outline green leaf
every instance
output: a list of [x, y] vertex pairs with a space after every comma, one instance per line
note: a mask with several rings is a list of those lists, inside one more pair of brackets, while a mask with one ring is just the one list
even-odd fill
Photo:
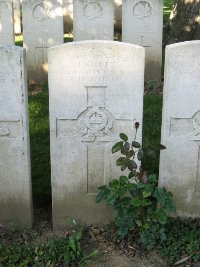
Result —
[[143, 191], [143, 197], [146, 198], [150, 196], [151, 196], [151, 192], [149, 192]]
[[151, 184], [146, 184], [145, 187], [144, 191], [145, 190], [147, 192], [148, 192], [152, 193], [154, 190], [154, 186]]
[[76, 245], [74, 240], [70, 235], [69, 240], [69, 245], [73, 252], [76, 252]]
[[156, 210], [156, 216], [158, 220], [161, 224], [166, 224], [167, 220], [167, 217], [163, 209], [159, 208]]
[[129, 158], [133, 157], [134, 153], [135, 154], [133, 150], [131, 150], [127, 153], [126, 157], [127, 155], [127, 158]]
[[99, 251], [97, 250], [95, 250], [91, 252], [87, 257], [88, 259], [97, 255]]
[[112, 191], [112, 192], [109, 193], [106, 199], [108, 205], [109, 205], [113, 204], [118, 197], [118, 194], [117, 193]]
[[119, 135], [122, 140], [126, 142], [128, 141], [128, 138], [126, 134], [122, 133], [119, 134], [121, 135]]
[[131, 200], [130, 204], [131, 204], [136, 207], [142, 206], [143, 205], [143, 201], [137, 198], [135, 198]]
[[82, 236], [82, 229], [78, 229], [80, 230], [76, 233], [75, 237], [76, 241], [80, 241], [80, 240]]
[[125, 162], [121, 167], [121, 171], [124, 171], [127, 167], [127, 162]]
[[127, 160], [125, 157], [119, 157], [121, 158], [117, 159], [116, 164], [118, 166], [120, 166], [124, 164]]
[[106, 193], [105, 191], [100, 191], [98, 195], [96, 197], [96, 203], [100, 203], [103, 199], [105, 197]]
[[133, 141], [132, 144], [133, 147], [136, 148], [141, 148], [141, 147], [140, 143], [139, 143], [135, 141]]
[[138, 152], [137, 157], [140, 162], [144, 156], [144, 152], [141, 148]]
[[146, 185], [146, 184], [142, 182], [138, 182], [137, 184], [137, 188], [140, 189], [144, 188]]
[[136, 168], [137, 170], [137, 165], [135, 161], [134, 160], [130, 160], [128, 163], [128, 169], [131, 171], [135, 170]]
[[130, 146], [128, 142], [126, 142], [123, 147], [122, 146], [121, 152], [123, 155], [127, 155], [129, 151]]
[[136, 171], [131, 171], [128, 176], [129, 180], [130, 179], [136, 176]]
[[157, 182], [157, 176], [154, 174], [150, 174], [148, 177], [148, 181], [153, 183]]
[[70, 252], [69, 254], [68, 252], [64, 254], [64, 260], [65, 264], [68, 264], [66, 265], [70, 264], [72, 259], [71, 260]]
[[116, 179], [112, 180], [109, 184], [110, 188], [113, 189], [114, 189], [119, 186], [120, 183], [118, 179]]
[[109, 190], [109, 187], [107, 185], [104, 185], [97, 187], [99, 190]]
[[158, 202], [160, 202], [160, 203], [163, 207], [165, 205], [166, 195], [166, 190], [165, 192], [164, 188], [157, 187], [155, 190], [155, 196]]
[[125, 176], [120, 176], [119, 179], [121, 185], [128, 185], [129, 181], [127, 177]]
[[128, 233], [128, 227], [124, 226], [122, 226], [119, 228], [119, 232], [120, 236], [125, 237]]
[[116, 153], [116, 152], [120, 151], [123, 146], [123, 141], [121, 141], [117, 143], [112, 147], [112, 153]]

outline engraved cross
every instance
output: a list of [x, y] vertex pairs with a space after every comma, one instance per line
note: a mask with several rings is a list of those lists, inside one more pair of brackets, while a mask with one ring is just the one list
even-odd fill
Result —
[[170, 127], [170, 135], [173, 136], [180, 136], [182, 135], [187, 136], [187, 139], [196, 143], [197, 143], [198, 147], [198, 156], [197, 163], [196, 176], [195, 191], [193, 192], [197, 192], [200, 193], [200, 109], [199, 111], [195, 113], [192, 117], [193, 118], [171, 118]]
[[115, 119], [113, 115], [107, 110], [105, 105], [106, 95], [107, 86], [86, 86], [87, 96], [87, 106], [85, 111], [81, 112], [76, 119], [64, 118], [57, 118], [57, 128], [56, 132], [57, 138], [70, 137], [76, 140], [83, 143], [87, 146], [87, 195], [92, 195], [96, 194], [97, 190], [96, 189], [98, 185], [108, 182], [106, 179], [111, 177], [107, 177], [105, 167], [108, 162], [106, 162], [107, 149], [108, 149], [106, 145], [117, 140], [120, 127], [131, 128], [132, 120]]

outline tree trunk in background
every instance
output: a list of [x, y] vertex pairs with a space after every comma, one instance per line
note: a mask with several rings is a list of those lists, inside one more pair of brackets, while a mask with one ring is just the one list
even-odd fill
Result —
[[176, 0], [175, 3], [174, 7], [171, 13], [169, 21], [164, 30], [165, 34], [164, 35], [164, 45], [180, 42], [192, 40], [200, 40], [200, 0]]

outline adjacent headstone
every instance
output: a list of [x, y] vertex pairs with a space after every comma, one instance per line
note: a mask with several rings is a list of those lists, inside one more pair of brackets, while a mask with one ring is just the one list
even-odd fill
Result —
[[[63, 0], [63, 6], [64, 24], [64, 29], [66, 33], [71, 32], [73, 29], [73, 0]], [[115, 8], [115, 16], [114, 20], [115, 28], [119, 31], [121, 31], [121, 27], [122, 9], [122, 0], [114, 0]]]
[[160, 81], [161, 77], [162, 55], [162, 40], [163, 18], [163, 0], [123, 0], [122, 9], [122, 38], [123, 42], [127, 42], [143, 46], [145, 49], [146, 60], [145, 65], [145, 80], [155, 80]]
[[20, 34], [21, 32], [21, 11], [20, 0], [13, 0], [14, 16], [14, 28], [15, 34]]
[[72, 31], [73, 29], [73, 0], [63, 0], [63, 10], [64, 26], [64, 32], [67, 33]]
[[64, 43], [63, 28], [63, 19], [62, 4], [62, 0], [22, 0], [23, 26], [24, 47], [27, 49], [27, 63], [28, 79], [30, 83], [41, 83], [47, 81], [48, 64], [48, 60], [47, 49], [52, 46]]
[[122, 0], [114, 0], [115, 6], [115, 12], [114, 19], [115, 29], [120, 32], [121, 32], [122, 26]]
[[177, 208], [177, 212], [178, 216], [189, 216], [193, 217], [200, 216], [200, 100], [200, 92], [199, 88], [200, 84], [200, 41], [195, 41], [191, 42], [185, 42], [167, 46], [166, 51], [165, 73], [164, 100], [161, 143], [168, 148], [161, 153], [160, 164], [160, 185], [168, 188], [173, 193]]
[[13, 6], [11, 1], [0, 0], [0, 43], [1, 45], [5, 44], [10, 45], [8, 44], [14, 45], [15, 40], [14, 39], [14, 31], [13, 12]]
[[113, 40], [114, 36], [114, 4], [113, 0], [73, 0], [74, 4], [73, 27], [74, 39], [75, 41], [88, 40]]
[[27, 99], [27, 86], [25, 62], [25, 52], [23, 48], [12, 46], [0, 46], [0, 60], [1, 64], [0, 71], [0, 224], [7, 225], [11, 224], [17, 227], [27, 228], [32, 226], [32, 197], [31, 188], [30, 165], [29, 132], [28, 119], [28, 114], [27, 110], [28, 106]]
[[[67, 222], [67, 217], [72, 217], [79, 221], [89, 224], [105, 222], [110, 215], [110, 211], [103, 205], [95, 205], [95, 198], [98, 191], [96, 187], [108, 182], [112, 178], [120, 177], [121, 172], [115, 163], [116, 158], [111, 154], [111, 148], [115, 142], [119, 140], [119, 132], [125, 132], [131, 139], [134, 134], [133, 125], [137, 120], [142, 125], [144, 68], [144, 49], [138, 46], [110, 41], [86, 41], [84, 42], [76, 42], [55, 47], [49, 49], [49, 79], [50, 101], [51, 157], [53, 204], [53, 223], [55, 228], [64, 226]], [[141, 142], [142, 126], [138, 133], [138, 141]]]

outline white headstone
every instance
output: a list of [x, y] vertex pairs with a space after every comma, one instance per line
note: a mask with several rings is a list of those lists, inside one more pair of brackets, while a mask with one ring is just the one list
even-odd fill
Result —
[[10, 45], [14, 45], [15, 40], [14, 37], [14, 31], [13, 12], [13, 6], [11, 1], [1, 0], [0, 1], [0, 43], [1, 45], [5, 44]]
[[[73, 30], [73, 0], [63, 0], [63, 6], [64, 24], [64, 28], [65, 32], [69, 32]], [[122, 6], [122, 0], [114, 0], [115, 7], [114, 5], [115, 13], [114, 21], [115, 27], [115, 28], [120, 31], [121, 30]]]
[[64, 26], [64, 30], [65, 32], [69, 32], [73, 30], [73, 0], [63, 0], [63, 10]]
[[64, 43], [63, 21], [62, 0], [22, 0], [23, 26], [24, 47], [27, 49], [27, 63], [28, 79], [30, 83], [39, 83], [47, 81], [48, 64], [48, 60], [47, 49], [52, 46]]
[[114, 4], [113, 0], [74, 0], [73, 30], [74, 36], [74, 41], [89, 40], [113, 40], [114, 36]]
[[167, 46], [166, 51], [164, 97], [163, 117], [162, 126], [162, 144], [168, 148], [161, 153], [160, 164], [160, 185], [167, 187], [174, 195], [177, 207], [177, 212], [179, 216], [191, 216], [193, 217], [200, 216], [200, 41], [194, 41], [192, 42], [185, 42]]
[[13, 0], [14, 16], [14, 26], [15, 34], [20, 34], [21, 32], [21, 11], [20, 0]]
[[[86, 41], [62, 45], [49, 49], [49, 74], [50, 108], [51, 148], [53, 206], [53, 217], [54, 227], [65, 226], [67, 216], [88, 224], [105, 222], [110, 215], [110, 211], [103, 205], [96, 205], [95, 200], [98, 186], [109, 182], [110, 178], [117, 178], [122, 173], [115, 164], [116, 159], [111, 153], [111, 148], [115, 142], [119, 140], [119, 132], [125, 132], [131, 138], [134, 134], [133, 125], [138, 120], [142, 125], [144, 66], [144, 49], [138, 46], [110, 41]], [[142, 126], [138, 132], [138, 140], [141, 142]]]
[[156, 80], [160, 81], [161, 77], [162, 57], [162, 41], [163, 19], [163, 0], [123, 0], [122, 9], [122, 38], [123, 42], [129, 42], [134, 44], [143, 46], [145, 49], [146, 60], [145, 65], [145, 80]]
[[29, 133], [28, 119], [27, 86], [25, 62], [25, 51], [23, 48], [12, 46], [0, 46], [0, 60], [1, 64], [0, 71], [0, 224], [14, 224], [14, 226], [23, 227], [32, 227], [32, 198], [31, 187], [30, 164]]

